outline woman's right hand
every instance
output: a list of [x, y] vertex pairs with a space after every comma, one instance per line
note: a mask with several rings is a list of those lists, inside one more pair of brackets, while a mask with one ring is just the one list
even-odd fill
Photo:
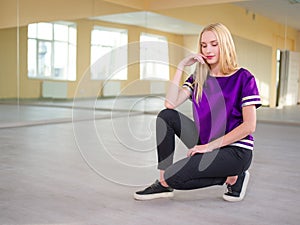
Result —
[[203, 55], [199, 53], [197, 54], [193, 54], [189, 55], [182, 60], [181, 61], [178, 66], [178, 68], [182, 69], [186, 66], [190, 66], [197, 62], [202, 63], [200, 64], [205, 64], [205, 58], [207, 58]]

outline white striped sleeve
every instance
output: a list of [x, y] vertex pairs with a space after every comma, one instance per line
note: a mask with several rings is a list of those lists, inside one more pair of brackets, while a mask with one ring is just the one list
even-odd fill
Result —
[[260, 96], [258, 95], [250, 95], [252, 96], [247, 96], [243, 98], [242, 99], [242, 107], [250, 105], [256, 105], [256, 107], [262, 106], [260, 105], [262, 104], [261, 101]]

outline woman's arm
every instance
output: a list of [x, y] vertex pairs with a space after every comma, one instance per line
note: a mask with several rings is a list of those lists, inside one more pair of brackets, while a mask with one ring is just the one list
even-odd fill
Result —
[[180, 87], [179, 85], [180, 83], [183, 71], [181, 70], [184, 68], [177, 68], [176, 72], [173, 79], [170, 84], [169, 87], [166, 97], [165, 102], [165, 107], [171, 109], [173, 109], [177, 107], [185, 101], [190, 97], [190, 92], [188, 89]]
[[173, 109], [179, 106], [180, 105], [189, 98], [191, 94], [189, 90], [180, 86], [180, 84], [183, 72], [185, 66], [190, 66], [197, 62], [204, 64], [205, 62], [203, 58], [204, 56], [200, 54], [192, 54], [183, 59], [178, 65], [176, 72], [173, 79], [170, 84], [166, 97], [165, 102], [165, 107], [168, 108]]
[[228, 145], [237, 141], [247, 136], [255, 131], [256, 127], [256, 106], [254, 105], [250, 105], [242, 108], [243, 122], [243, 123], [222, 137], [215, 140], [207, 144], [203, 145], [197, 145], [188, 151], [188, 156], [191, 156], [197, 153], [203, 153], [212, 151], [215, 149]]

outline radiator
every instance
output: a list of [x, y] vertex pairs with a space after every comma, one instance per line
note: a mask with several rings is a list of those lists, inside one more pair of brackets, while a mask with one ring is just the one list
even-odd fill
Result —
[[165, 94], [166, 92], [166, 86], [167, 82], [165, 81], [151, 81], [150, 86], [150, 94]]
[[45, 98], [65, 99], [67, 98], [67, 90], [68, 86], [67, 82], [61, 82], [47, 81], [43, 81], [42, 86], [42, 97]]
[[105, 83], [103, 87], [103, 96], [118, 96], [120, 94], [121, 88], [121, 83], [118, 81], [109, 81]]

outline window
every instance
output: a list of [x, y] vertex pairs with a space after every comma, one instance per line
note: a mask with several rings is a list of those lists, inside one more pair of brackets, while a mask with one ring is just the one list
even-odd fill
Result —
[[117, 80], [127, 80], [127, 74], [128, 52], [127, 44], [128, 42], [128, 34], [127, 30], [111, 28], [107, 28], [98, 26], [95, 26], [91, 34], [91, 78], [98, 80], [112, 79]]
[[52, 23], [36, 23], [28, 25], [28, 77], [31, 78], [49, 79], [68, 80], [76, 81], [76, 35], [77, 33], [75, 24], [67, 22], [56, 22]]
[[144, 33], [142, 33], [140, 37], [140, 80], [169, 80], [169, 64], [168, 47], [168, 43], [166, 37]]

